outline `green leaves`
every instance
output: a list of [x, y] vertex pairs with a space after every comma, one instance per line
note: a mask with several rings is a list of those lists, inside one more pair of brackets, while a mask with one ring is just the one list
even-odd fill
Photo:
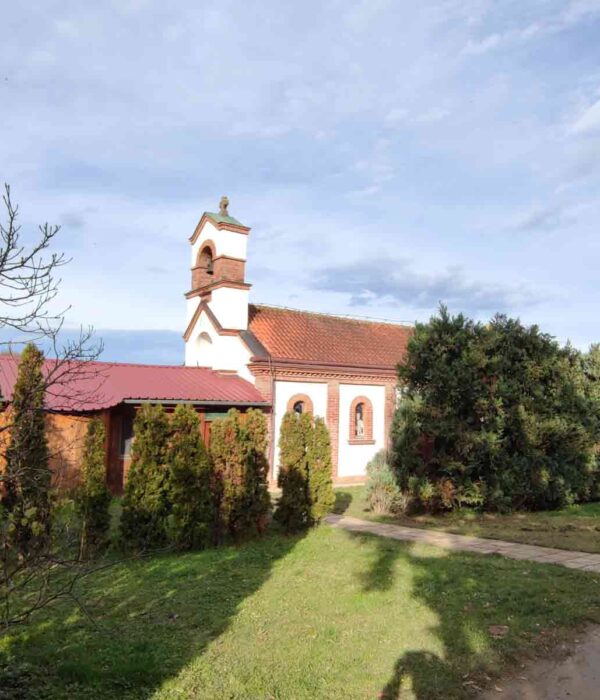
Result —
[[279, 448], [280, 467], [278, 477], [278, 484], [282, 491], [274, 517], [286, 530], [293, 532], [310, 526], [320, 521], [332, 509], [335, 499], [332, 483], [331, 447], [329, 433], [323, 419], [318, 417], [314, 419], [307, 413], [297, 414], [289, 411], [283, 418], [280, 431]]
[[[596, 480], [596, 447], [600, 434], [600, 379], [600, 353], [595, 351], [583, 359], [572, 347], [560, 347], [553, 338], [534, 327], [525, 327], [518, 321], [498, 314], [485, 326], [459, 315], [452, 318], [444, 307], [427, 324], [417, 324], [405, 361], [397, 370], [407, 398], [397, 411], [393, 429], [394, 463], [402, 488], [406, 488], [410, 476], [434, 486], [433, 494], [421, 485], [416, 495], [430, 508], [449, 508], [465, 503], [486, 509], [559, 507], [569, 502], [591, 498]], [[446, 483], [441, 491], [442, 479], [450, 479], [453, 489]]]

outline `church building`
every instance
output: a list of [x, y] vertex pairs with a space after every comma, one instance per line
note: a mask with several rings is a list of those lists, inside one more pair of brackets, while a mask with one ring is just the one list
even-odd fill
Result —
[[396, 399], [396, 365], [403, 358], [412, 329], [405, 325], [370, 321], [250, 303], [250, 285], [244, 276], [251, 230], [228, 214], [228, 199], [221, 200], [219, 213], [204, 212], [191, 238], [191, 288], [187, 293], [187, 327], [184, 334], [186, 366], [210, 368], [221, 375], [234, 374], [254, 385], [268, 406], [270, 425], [270, 447], [271, 481], [277, 477], [279, 427], [286, 411], [308, 412], [325, 418], [331, 437], [335, 483], [356, 483], [364, 480], [366, 464], [376, 452], [387, 446]]

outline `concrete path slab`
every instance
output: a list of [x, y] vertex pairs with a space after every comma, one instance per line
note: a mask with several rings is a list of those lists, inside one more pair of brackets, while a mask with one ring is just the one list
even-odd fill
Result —
[[570, 651], [566, 658], [551, 658], [530, 662], [515, 678], [496, 681], [495, 686], [481, 696], [481, 700], [597, 700], [600, 696], [600, 627], [594, 626], [588, 630]]
[[348, 531], [369, 533], [381, 536], [405, 541], [420, 542], [448, 549], [485, 554], [495, 553], [510, 558], [559, 565], [600, 574], [600, 554], [594, 554], [578, 551], [571, 551], [476, 537], [460, 535], [433, 530], [428, 530], [397, 525], [372, 522], [348, 516], [331, 514], [324, 519], [328, 524]]

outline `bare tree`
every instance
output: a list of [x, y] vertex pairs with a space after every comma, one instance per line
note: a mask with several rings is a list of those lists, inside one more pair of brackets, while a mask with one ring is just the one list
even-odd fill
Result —
[[[93, 328], [82, 329], [74, 340], [61, 341], [65, 315], [69, 307], [60, 309], [56, 304], [60, 283], [58, 272], [69, 260], [61, 253], [52, 252], [51, 247], [61, 227], [46, 223], [40, 226], [36, 239], [30, 244], [23, 241], [18, 221], [19, 209], [12, 201], [10, 187], [6, 184], [3, 199], [7, 221], [0, 224], [0, 330], [9, 329], [10, 337], [0, 343], [17, 361], [18, 347], [32, 341], [41, 346], [45, 352], [43, 392], [47, 402], [56, 410], [77, 411], [99, 395], [104, 377], [95, 362], [102, 350], [102, 344], [93, 342]], [[68, 595], [74, 597], [74, 585], [79, 578], [87, 575], [95, 567], [82, 564], [59, 544], [56, 537], [48, 538], [44, 546], [25, 553], [17, 551], [10, 544], [10, 517], [2, 502], [2, 494], [18, 492], [20, 475], [18, 471], [6, 472], [0, 463], [0, 628], [26, 620], [33, 611], [45, 606], [58, 596]], [[0, 461], [5, 462], [12, 424], [9, 410], [5, 410], [0, 427]], [[27, 456], [23, 455], [23, 469], [29, 468]]]

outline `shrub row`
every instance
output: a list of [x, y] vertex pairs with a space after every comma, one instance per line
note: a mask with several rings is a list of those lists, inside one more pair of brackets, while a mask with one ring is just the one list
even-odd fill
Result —
[[243, 415], [233, 408], [224, 418], [213, 422], [210, 455], [202, 441], [198, 416], [191, 406], [177, 406], [170, 419], [162, 406], [146, 404], [139, 409], [135, 417], [132, 460], [125, 488], [121, 521], [121, 536], [125, 545], [138, 549], [156, 548], [170, 545], [185, 549], [206, 547], [231, 537], [235, 539], [262, 531], [266, 524], [270, 503], [267, 487], [266, 434], [266, 421], [262, 412], [252, 409]]

